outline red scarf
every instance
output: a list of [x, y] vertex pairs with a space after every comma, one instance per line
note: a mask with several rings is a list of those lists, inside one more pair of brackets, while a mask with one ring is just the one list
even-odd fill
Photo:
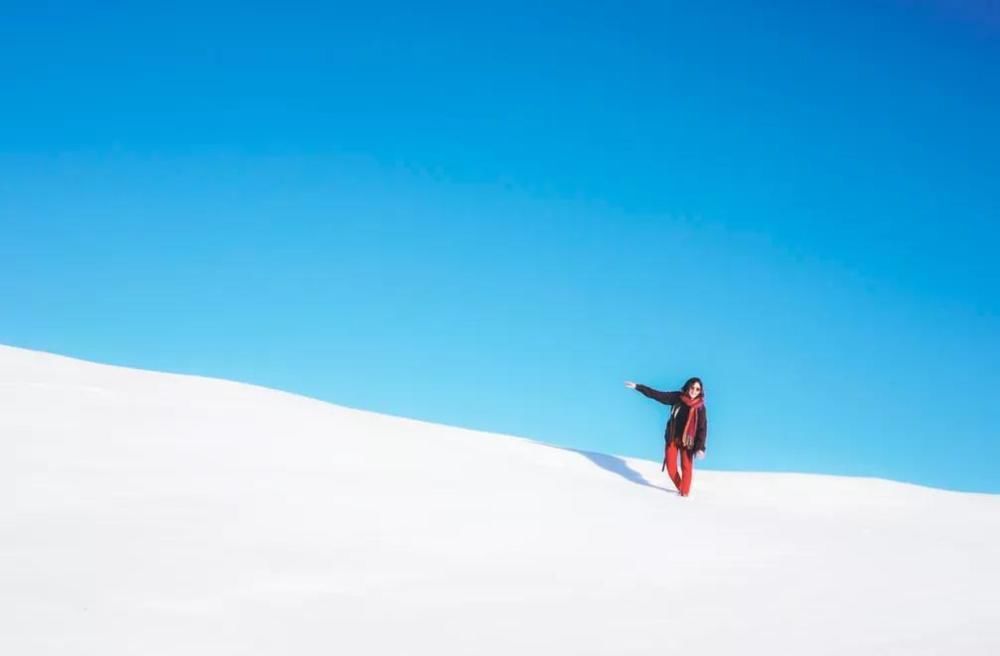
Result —
[[694, 444], [700, 417], [704, 403], [704, 395], [700, 394], [696, 399], [692, 399], [687, 393], [682, 393], [678, 399], [688, 407], [689, 411], [681, 437], [682, 446], [688, 449], [692, 448]]
[[[697, 431], [699, 416], [703, 412], [704, 402], [704, 393], [700, 394], [697, 399], [692, 399], [687, 393], [683, 393], [679, 396], [679, 400], [689, 408], [688, 416], [682, 433], [681, 444], [688, 449], [693, 448], [694, 443]], [[669, 440], [665, 446], [663, 466], [661, 467], [661, 471], [667, 467], [667, 462], [670, 444]]]

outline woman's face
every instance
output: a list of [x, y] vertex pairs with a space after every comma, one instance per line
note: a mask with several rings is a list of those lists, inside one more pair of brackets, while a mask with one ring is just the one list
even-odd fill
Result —
[[702, 389], [701, 383], [695, 381], [688, 389], [688, 394], [690, 398], [694, 399], [701, 395]]

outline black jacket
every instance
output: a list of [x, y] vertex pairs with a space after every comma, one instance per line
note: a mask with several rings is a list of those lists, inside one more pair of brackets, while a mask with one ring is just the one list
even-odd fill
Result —
[[[664, 437], [667, 442], [673, 441], [679, 445], [682, 439], [682, 435], [690, 410], [687, 405], [680, 401], [681, 392], [662, 392], [637, 383], [636, 390], [648, 397], [673, 407], [665, 431]], [[705, 450], [707, 439], [707, 406], [703, 406], [700, 414], [693, 447], [689, 451], [696, 452]]]

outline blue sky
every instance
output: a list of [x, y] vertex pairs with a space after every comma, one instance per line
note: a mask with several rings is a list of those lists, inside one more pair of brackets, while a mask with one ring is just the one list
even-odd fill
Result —
[[524, 436], [582, 449], [658, 458], [665, 408], [623, 388], [626, 379], [674, 389], [690, 374], [704, 377], [711, 421], [707, 467], [880, 476], [955, 489], [1000, 492], [1000, 435], [994, 417], [1000, 385], [999, 185], [1000, 175], [1000, 16], [991, 3], [882, 1], [866, 3], [553, 3], [458, 3], [417, 8], [408, 3], [146, 3], [140, 10], [110, 3], [0, 4], [0, 342], [127, 365], [240, 379], [373, 410]]

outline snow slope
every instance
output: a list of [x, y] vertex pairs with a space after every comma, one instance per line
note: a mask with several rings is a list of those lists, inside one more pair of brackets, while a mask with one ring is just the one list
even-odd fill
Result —
[[[689, 500], [668, 491], [658, 463], [576, 452], [518, 439], [367, 413], [243, 384], [119, 368], [0, 346], [0, 557], [0, 653], [14, 655], [457, 654], [1000, 654], [1000, 496], [955, 493], [872, 479], [699, 471]], [[650, 426], [650, 456], [657, 457], [659, 426]]]

